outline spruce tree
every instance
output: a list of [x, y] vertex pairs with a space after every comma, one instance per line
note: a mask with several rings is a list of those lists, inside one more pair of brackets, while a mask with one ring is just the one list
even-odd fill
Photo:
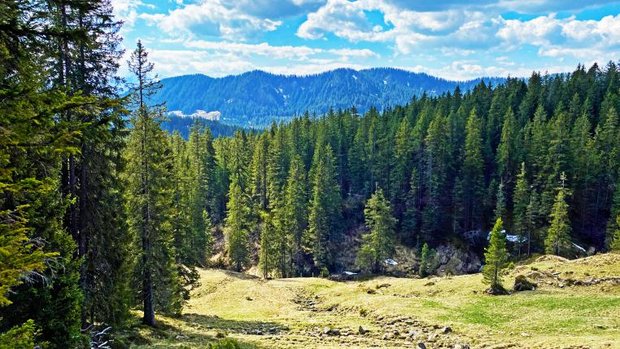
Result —
[[210, 220], [208, 211], [212, 208], [211, 197], [213, 190], [214, 153], [210, 129], [201, 127], [199, 123], [195, 121], [190, 132], [188, 144], [190, 182], [189, 203], [191, 211], [190, 217], [191, 237], [189, 241], [192, 257], [191, 263], [194, 265], [204, 265], [207, 259], [208, 239], [207, 228]]
[[378, 188], [367, 202], [364, 210], [365, 222], [369, 232], [362, 237], [362, 244], [357, 256], [357, 263], [361, 268], [375, 272], [380, 271], [382, 261], [392, 256], [394, 252], [396, 219], [392, 216], [392, 210], [388, 200], [384, 196], [382, 189]]
[[484, 282], [490, 285], [490, 293], [495, 294], [501, 294], [505, 292], [502, 283], [502, 270], [506, 267], [508, 256], [505, 237], [503, 231], [503, 223], [501, 218], [498, 218], [495, 223], [489, 238], [489, 244], [484, 253], [485, 259], [485, 264], [483, 267], [483, 272]]
[[179, 312], [182, 306], [181, 289], [175, 264], [175, 252], [173, 246], [173, 237], [170, 223], [172, 202], [172, 159], [167, 137], [160, 127], [161, 112], [158, 108], [147, 105], [147, 98], [157, 90], [159, 82], [150, 76], [154, 65], [148, 62], [147, 53], [139, 40], [129, 62], [130, 69], [137, 79], [133, 91], [135, 110], [132, 120], [133, 127], [128, 142], [126, 179], [127, 183], [127, 193], [126, 200], [130, 230], [138, 239], [140, 248], [137, 274], [141, 289], [140, 295], [143, 305], [143, 323], [150, 326], [155, 326], [155, 310], [173, 313]]
[[233, 176], [230, 186], [229, 193], [229, 199], [227, 205], [227, 216], [225, 221], [226, 225], [226, 250], [229, 258], [232, 264], [237, 271], [241, 271], [245, 267], [249, 260], [249, 215], [250, 215], [247, 197], [247, 194], [243, 192], [237, 176]]
[[331, 146], [319, 143], [316, 147], [314, 161], [313, 159], [311, 186], [312, 184], [312, 193], [309, 212], [308, 232], [306, 240], [306, 246], [313, 251], [313, 258], [316, 268], [320, 270], [334, 268], [335, 256], [341, 238], [340, 233], [342, 228], [341, 221], [342, 221], [340, 188], [337, 181], [334, 155]]
[[308, 209], [307, 178], [302, 158], [296, 155], [292, 159], [286, 186], [283, 211], [283, 219], [281, 223], [281, 229], [291, 235], [291, 257], [294, 265], [293, 268], [295, 275], [300, 276], [303, 274], [303, 260], [304, 256], [303, 243], [303, 235], [308, 225]]
[[571, 226], [569, 216], [569, 208], [567, 202], [568, 191], [565, 187], [565, 182], [566, 178], [563, 173], [561, 176], [561, 185], [556, 196], [550, 216], [551, 225], [548, 229], [545, 241], [545, 252], [549, 254], [562, 255], [566, 255], [571, 243], [570, 239], [571, 231]]
[[531, 225], [529, 222], [527, 213], [530, 200], [530, 196], [529, 192], [530, 190], [526, 174], [525, 163], [522, 163], [520, 172], [517, 176], [517, 180], [513, 197], [514, 202], [513, 205], [513, 228], [515, 233], [518, 237], [518, 253], [520, 256], [523, 242], [527, 240], [527, 255], [530, 256], [531, 242]]
[[483, 154], [482, 153], [481, 121], [474, 109], [468, 119], [466, 128], [465, 151], [465, 155], [463, 165], [463, 183], [462, 188], [463, 192], [464, 216], [464, 229], [471, 230], [481, 228], [482, 211], [481, 210], [482, 206], [480, 202], [483, 196], [484, 170]]

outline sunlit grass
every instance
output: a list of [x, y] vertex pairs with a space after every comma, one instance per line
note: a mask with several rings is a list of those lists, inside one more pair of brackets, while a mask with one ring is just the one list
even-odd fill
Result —
[[[620, 285], [600, 284], [592, 286], [559, 287], [542, 283], [539, 289], [505, 296], [489, 296], [484, 293], [485, 288], [480, 275], [475, 275], [422, 279], [405, 279], [381, 277], [359, 282], [337, 282], [316, 278], [279, 279], [266, 281], [245, 275], [217, 270], [201, 270], [201, 286], [195, 290], [182, 318], [161, 320], [169, 327], [163, 334], [146, 335], [155, 347], [177, 347], [200, 348], [217, 337], [227, 336], [243, 342], [271, 348], [338, 347], [340, 342], [308, 337], [306, 331], [327, 326], [354, 331], [360, 326], [379, 334], [383, 330], [372, 320], [380, 316], [406, 316], [434, 325], [450, 325], [455, 332], [475, 346], [501, 343], [533, 348], [544, 347], [565, 347], [578, 344], [589, 347], [620, 348]], [[521, 266], [505, 277], [505, 286], [510, 287], [516, 273], [523, 273], [533, 270], [552, 271], [566, 278], [582, 279], [596, 277], [620, 276], [620, 256], [602, 255], [576, 261], [548, 260]], [[306, 310], [294, 301], [300, 297], [307, 297], [315, 301], [317, 311]], [[246, 333], [258, 329], [266, 329], [276, 327], [284, 329], [276, 335]], [[357, 347], [369, 346], [367, 342], [359, 342]], [[382, 284], [390, 285], [378, 288]]]

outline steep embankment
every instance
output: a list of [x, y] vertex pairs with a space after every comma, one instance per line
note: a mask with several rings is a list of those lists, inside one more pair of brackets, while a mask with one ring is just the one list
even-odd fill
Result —
[[517, 275], [525, 275], [539, 286], [535, 291], [520, 292], [507, 296], [487, 296], [479, 274], [450, 277], [419, 279], [380, 277], [366, 281], [338, 282], [315, 278], [264, 280], [242, 274], [218, 270], [201, 270], [201, 286], [194, 291], [188, 305], [180, 318], [162, 320], [168, 326], [156, 333], [142, 332], [143, 343], [163, 347], [176, 346], [194, 348], [202, 347], [215, 338], [226, 336], [267, 348], [414, 347], [422, 343], [428, 348], [582, 348], [620, 348], [620, 255], [606, 254], [571, 261], [551, 256], [543, 256], [526, 265], [517, 266], [504, 278], [506, 286], [511, 287]]

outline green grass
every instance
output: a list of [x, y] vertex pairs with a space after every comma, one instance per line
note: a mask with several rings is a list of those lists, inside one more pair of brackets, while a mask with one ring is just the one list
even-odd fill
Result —
[[[481, 276], [475, 275], [425, 279], [406, 279], [379, 277], [365, 281], [340, 283], [318, 278], [279, 279], [266, 281], [240, 274], [218, 270], [201, 270], [201, 287], [196, 290], [180, 319], [163, 318], [162, 322], [167, 328], [158, 334], [144, 333], [154, 347], [202, 348], [222, 336], [236, 339], [241, 343], [269, 348], [308, 348], [313, 347], [336, 348], [346, 344], [358, 347], [398, 346], [398, 342], [381, 342], [381, 335], [384, 329], [372, 319], [380, 317], [407, 316], [431, 325], [451, 326], [455, 334], [473, 346], [514, 345], [519, 347], [542, 348], [567, 347], [577, 345], [595, 348], [620, 348], [620, 285], [604, 284], [560, 288], [543, 282], [537, 290], [505, 296], [490, 296], [485, 294]], [[565, 278], [584, 279], [593, 277], [620, 276], [620, 255], [601, 255], [570, 262], [552, 259], [519, 266], [505, 277], [505, 285], [509, 286], [517, 273], [526, 273], [532, 270], [553, 271]], [[371, 335], [366, 337], [318, 338], [311, 333], [326, 326], [353, 332], [360, 326], [371, 330]], [[315, 301], [314, 311], [304, 308], [295, 302], [300, 296]], [[253, 335], [252, 331], [272, 327], [284, 328], [280, 333], [275, 334]], [[389, 287], [376, 288], [380, 284], [389, 284]]]

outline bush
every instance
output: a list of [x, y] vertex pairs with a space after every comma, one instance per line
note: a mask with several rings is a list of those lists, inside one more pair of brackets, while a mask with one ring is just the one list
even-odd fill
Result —
[[14, 327], [4, 333], [0, 334], [0, 349], [32, 349], [34, 345], [35, 326], [33, 320], [29, 320], [21, 326]]

